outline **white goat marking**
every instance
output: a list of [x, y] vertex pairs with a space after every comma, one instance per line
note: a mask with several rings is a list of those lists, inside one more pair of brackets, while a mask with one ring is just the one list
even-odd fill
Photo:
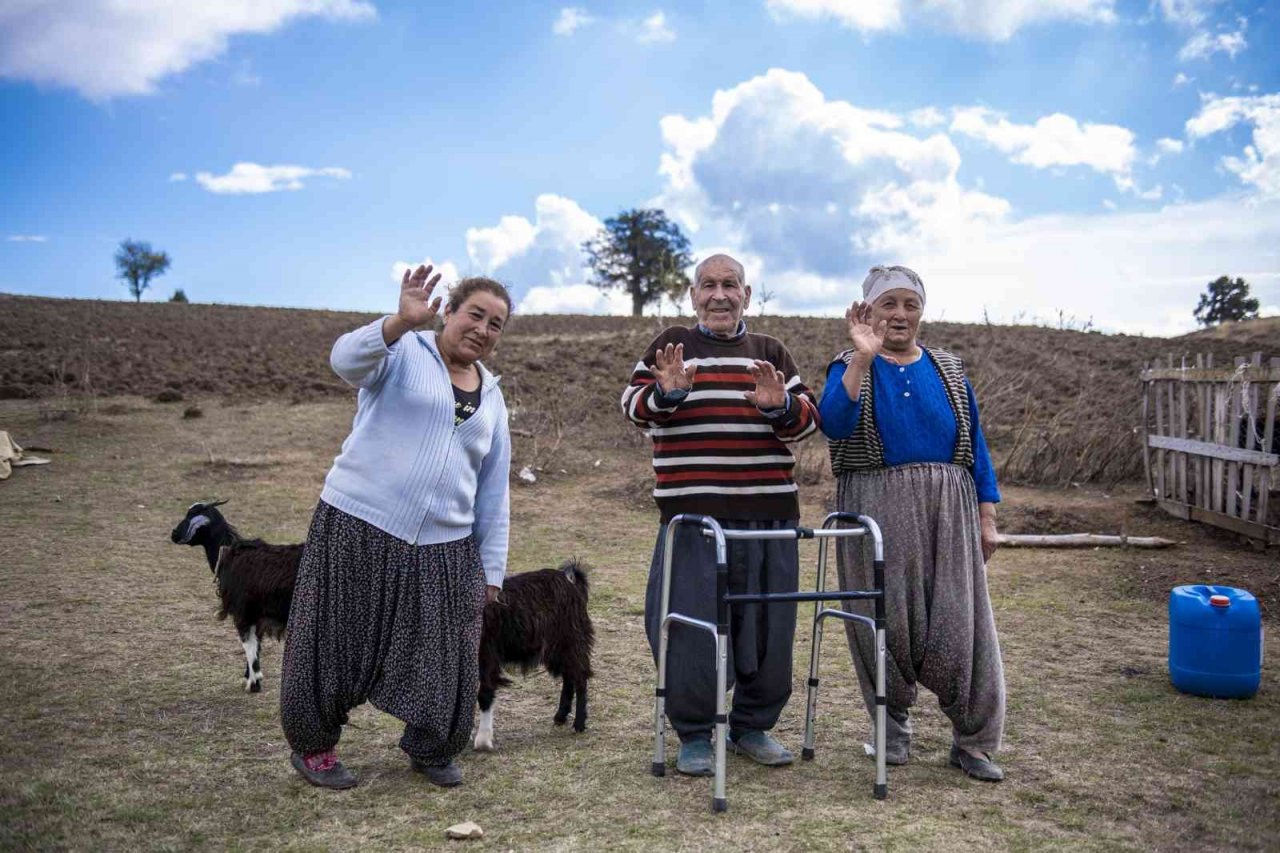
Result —
[[247, 663], [245, 689], [250, 692], [255, 682], [260, 683], [262, 679], [262, 674], [258, 663], [259, 643], [255, 626], [250, 626], [246, 635], [242, 640]]
[[488, 710], [482, 711], [481, 718], [473, 746], [475, 751], [495, 751], [493, 736], [493, 706]]
[[211, 519], [204, 515], [198, 515], [189, 520], [184, 533], [184, 537], [179, 544], [188, 544], [199, 529], [209, 524]]

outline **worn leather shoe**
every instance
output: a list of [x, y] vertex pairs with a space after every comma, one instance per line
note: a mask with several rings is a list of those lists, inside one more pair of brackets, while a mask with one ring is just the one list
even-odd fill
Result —
[[686, 742], [682, 742], [678, 755], [676, 766], [677, 771], [682, 774], [692, 776], [710, 776], [714, 774], [714, 752], [710, 740], [699, 739]]
[[446, 788], [458, 786], [462, 783], [462, 776], [460, 768], [452, 761], [442, 766], [436, 765], [431, 765], [411, 757], [410, 764], [412, 770], [421, 774], [426, 777], [428, 781], [437, 786]]
[[336, 790], [348, 789], [357, 785], [358, 779], [338, 761], [334, 753], [330, 752], [314, 756], [310, 762], [297, 752], [291, 753], [291, 764], [304, 779], [314, 786]]
[[791, 764], [794, 760], [794, 755], [764, 731], [747, 731], [735, 740], [731, 739], [730, 743], [735, 752], [745, 755], [760, 764], [767, 766], [782, 766]]
[[962, 769], [968, 776], [982, 781], [993, 782], [1003, 781], [1004, 775], [1002, 769], [988, 757], [978, 757], [953, 744], [949, 759], [951, 766]]
[[[887, 742], [885, 750], [885, 763], [889, 766], [902, 766], [908, 763], [910, 755], [910, 740], [894, 742]], [[873, 745], [867, 743], [866, 748], [868, 757], [874, 760], [875, 752]]]

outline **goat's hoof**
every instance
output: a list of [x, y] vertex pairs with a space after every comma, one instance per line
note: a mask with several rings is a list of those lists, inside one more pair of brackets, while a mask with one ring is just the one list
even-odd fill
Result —
[[582, 733], [586, 731], [586, 726], [585, 722], [578, 722], [576, 721], [573, 726], [573, 730], [577, 733]]
[[258, 680], [253, 680], [247, 681], [245, 686], [246, 692], [255, 693], [261, 692], [262, 688], [262, 683], [260, 679]]
[[495, 752], [495, 747], [491, 737], [484, 737], [477, 735], [474, 741], [473, 746], [474, 751], [481, 752]]
[[559, 726], [563, 726], [567, 721], [567, 716], [556, 715], [553, 719], [554, 725]]

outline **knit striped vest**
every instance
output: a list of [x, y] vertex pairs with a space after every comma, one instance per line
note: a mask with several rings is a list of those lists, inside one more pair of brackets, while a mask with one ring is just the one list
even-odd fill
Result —
[[[875, 405], [873, 369], [868, 369], [862, 380], [859, 398], [861, 405], [858, 423], [849, 438], [828, 441], [833, 473], [837, 476], [846, 472], [875, 470], [885, 468], [884, 447], [874, 417]], [[954, 414], [957, 428], [952, 464], [967, 468], [973, 465], [972, 427], [965, 384], [964, 364], [960, 358], [944, 350], [921, 346], [922, 350], [932, 362], [941, 379]], [[834, 360], [842, 360], [848, 366], [854, 351], [846, 350], [836, 356]]]

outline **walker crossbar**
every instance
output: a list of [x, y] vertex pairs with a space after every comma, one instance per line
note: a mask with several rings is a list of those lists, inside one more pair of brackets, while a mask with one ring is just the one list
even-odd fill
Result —
[[[714, 813], [728, 810], [725, 789], [725, 761], [727, 730], [727, 681], [729, 614], [732, 605], [749, 603], [794, 604], [811, 601], [815, 604], [809, 675], [803, 759], [813, 759], [818, 679], [818, 663], [823, 621], [828, 617], [865, 623], [874, 629], [876, 638], [875, 779], [873, 794], [879, 800], [888, 796], [885, 762], [885, 633], [883, 545], [878, 525], [871, 518], [854, 513], [838, 512], [827, 515], [821, 528], [792, 528], [768, 530], [724, 530], [713, 517], [694, 514], [678, 514], [667, 523], [663, 562], [660, 627], [654, 714], [654, 752], [651, 772], [658, 777], [665, 776], [665, 704], [669, 626], [674, 622], [706, 631], [714, 636], [716, 651], [716, 704], [714, 736], [715, 759], [712, 806]], [[794, 540], [818, 538], [819, 542], [817, 585], [815, 592], [729, 594], [726, 539]], [[669, 612], [672, 557], [676, 532], [681, 525], [698, 526], [702, 535], [716, 541], [716, 624], [682, 614]], [[873, 542], [874, 590], [826, 591], [825, 582], [828, 539], [870, 536]], [[874, 600], [875, 618], [822, 606], [824, 601]], [[839, 528], [841, 522], [855, 526]]]
[[832, 600], [875, 599], [880, 598], [881, 592], [873, 590], [863, 591], [843, 591], [776, 593], [731, 594], [725, 600], [730, 604], [754, 603], [809, 602], [818, 602]]

